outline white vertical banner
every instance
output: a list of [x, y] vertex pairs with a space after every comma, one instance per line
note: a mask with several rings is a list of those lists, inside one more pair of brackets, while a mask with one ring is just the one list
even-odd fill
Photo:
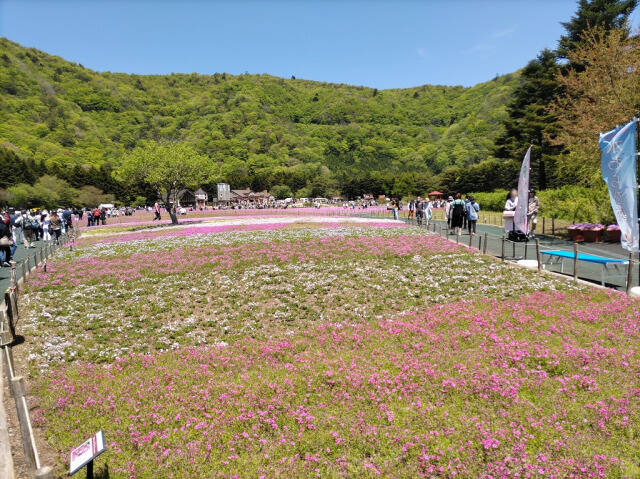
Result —
[[525, 155], [521, 168], [518, 184], [518, 200], [514, 217], [514, 221], [515, 229], [521, 233], [528, 234], [528, 207], [529, 185], [530, 165], [531, 145]]
[[601, 164], [603, 180], [607, 183], [612, 207], [621, 232], [621, 246], [631, 252], [639, 252], [640, 246], [640, 235], [638, 221], [636, 163], [636, 118], [625, 125], [618, 127], [611, 131], [600, 135], [599, 145], [602, 151]]

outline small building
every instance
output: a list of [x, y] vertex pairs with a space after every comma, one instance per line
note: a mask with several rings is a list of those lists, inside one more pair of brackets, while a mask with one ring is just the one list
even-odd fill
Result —
[[195, 206], [197, 208], [201, 209], [205, 207], [208, 200], [208, 193], [201, 188], [200, 188], [194, 192]]
[[[208, 200], [208, 193], [201, 188], [200, 188], [194, 192], [185, 188], [177, 192], [177, 203], [176, 207], [203, 208], [205, 207]], [[169, 205], [172, 201], [167, 201], [166, 195], [164, 195], [160, 198], [165, 205]]]
[[196, 201], [195, 194], [191, 191], [187, 189], [182, 189], [178, 194], [178, 206], [189, 207], [195, 207]]
[[249, 189], [230, 190], [230, 203], [245, 206], [251, 206], [266, 205], [270, 204], [275, 200], [274, 196], [269, 193], [265, 190], [261, 192], [254, 192]]

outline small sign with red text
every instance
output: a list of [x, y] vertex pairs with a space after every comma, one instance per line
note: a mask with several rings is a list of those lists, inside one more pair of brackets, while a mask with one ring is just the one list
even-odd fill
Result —
[[69, 474], [72, 475], [90, 462], [103, 452], [104, 452], [106, 448], [104, 438], [104, 434], [102, 430], [100, 430], [92, 437], [88, 439], [80, 445], [72, 450], [70, 455]]

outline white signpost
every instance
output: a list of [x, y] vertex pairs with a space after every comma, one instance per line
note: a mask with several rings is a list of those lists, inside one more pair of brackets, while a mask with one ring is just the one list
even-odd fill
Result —
[[103, 431], [101, 429], [92, 437], [88, 439], [80, 445], [72, 450], [70, 454], [69, 469], [69, 474], [72, 475], [86, 465], [87, 467], [87, 479], [93, 479], [93, 460], [103, 452], [106, 450]]

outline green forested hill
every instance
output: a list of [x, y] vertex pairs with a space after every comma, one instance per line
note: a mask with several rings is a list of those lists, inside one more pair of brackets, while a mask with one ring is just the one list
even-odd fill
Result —
[[293, 192], [313, 190], [313, 194], [329, 194], [339, 191], [351, 195], [363, 192], [408, 194], [438, 185], [438, 175], [452, 165], [466, 166], [490, 159], [494, 138], [501, 134], [506, 106], [518, 80], [517, 74], [502, 76], [471, 88], [426, 85], [408, 89], [384, 90], [275, 77], [267, 75], [179, 74], [147, 76], [96, 72], [54, 56], [0, 38], [0, 143], [4, 149], [14, 150], [20, 158], [33, 160], [41, 171], [53, 172], [78, 186], [89, 180], [74, 178], [74, 173], [91, 166], [104, 169], [117, 164], [123, 153], [145, 139], [189, 142], [219, 166], [219, 179], [225, 179], [235, 187], [271, 188], [276, 185], [288, 185]]

